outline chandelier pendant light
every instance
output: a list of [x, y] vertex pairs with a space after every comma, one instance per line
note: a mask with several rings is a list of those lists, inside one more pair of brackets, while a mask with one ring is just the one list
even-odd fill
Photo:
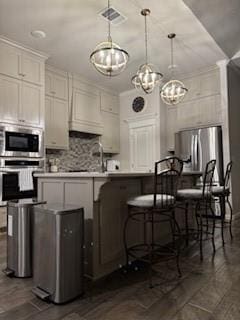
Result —
[[112, 41], [111, 34], [111, 29], [109, 16], [110, 8], [110, 1], [108, 0], [108, 40], [97, 45], [95, 49], [90, 56], [90, 60], [92, 64], [93, 64], [97, 71], [106, 76], [110, 76], [110, 77], [118, 75], [124, 70], [126, 66], [129, 59], [129, 54], [118, 45]]
[[174, 80], [173, 76], [175, 65], [174, 66], [173, 53], [173, 41], [176, 36], [176, 34], [172, 33], [168, 35], [168, 37], [171, 42], [171, 66], [170, 64], [171, 71], [171, 79], [173, 80], [168, 81], [162, 88], [160, 92], [161, 98], [164, 103], [168, 105], [176, 105], [182, 101], [188, 91], [188, 90], [181, 81], [177, 80]]
[[153, 64], [148, 63], [148, 44], [147, 23], [147, 18], [150, 14], [150, 10], [148, 9], [144, 9], [141, 11], [141, 15], [144, 16], [145, 24], [145, 64], [142, 64], [139, 68], [136, 75], [132, 77], [132, 83], [135, 87], [137, 89], [141, 89], [147, 94], [148, 94], [152, 93], [155, 87], [160, 84], [161, 80], [162, 80], [163, 76], [160, 72], [154, 71], [154, 67]]

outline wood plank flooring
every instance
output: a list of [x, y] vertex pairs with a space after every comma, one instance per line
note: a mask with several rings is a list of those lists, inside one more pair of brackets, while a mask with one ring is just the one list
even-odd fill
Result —
[[[226, 229], [226, 243], [224, 248], [218, 235], [216, 242], [217, 251], [213, 257], [211, 243], [206, 242], [204, 246], [204, 261], [200, 263], [198, 246], [191, 246], [181, 257], [182, 278], [178, 278], [174, 261], [162, 263], [156, 266], [156, 272], [153, 277], [156, 285], [152, 290], [148, 286], [147, 271], [140, 268], [138, 272], [132, 271], [127, 274], [117, 271], [106, 278], [94, 284], [87, 283], [85, 296], [68, 304], [58, 306], [41, 301], [31, 293], [32, 279], [22, 279], [8, 278], [0, 272], [0, 320], [103, 320], [207, 320], [240, 320], [240, 222], [235, 222], [233, 229], [234, 237], [232, 242]], [[4, 269], [6, 262], [6, 246], [5, 235], [0, 235], [0, 268]]]

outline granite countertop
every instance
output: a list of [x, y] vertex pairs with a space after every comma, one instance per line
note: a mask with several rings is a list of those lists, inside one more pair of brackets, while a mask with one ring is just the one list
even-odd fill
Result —
[[[152, 172], [139, 172], [121, 171], [118, 171], [114, 172], [106, 172], [102, 173], [96, 172], [61, 172], [53, 173], [49, 172], [43, 173], [35, 173], [34, 175], [35, 177], [44, 178], [100, 178], [129, 177], [141, 177], [152, 176], [155, 174]], [[183, 172], [182, 174], [185, 176], [189, 176], [194, 175], [201, 176], [203, 172], [197, 171], [193, 171], [191, 172]]]

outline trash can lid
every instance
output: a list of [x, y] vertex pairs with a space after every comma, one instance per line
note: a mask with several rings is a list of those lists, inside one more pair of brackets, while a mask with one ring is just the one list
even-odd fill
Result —
[[37, 199], [31, 198], [27, 198], [29, 199], [20, 199], [8, 201], [8, 207], [29, 207], [41, 204], [45, 204], [47, 202], [45, 201], [38, 201]]
[[46, 203], [48, 204], [43, 204], [39, 205], [34, 208], [34, 212], [47, 213], [45, 212], [57, 215], [66, 214], [71, 213], [75, 211], [84, 212], [84, 208], [82, 206], [78, 206], [69, 204], [53, 203]]

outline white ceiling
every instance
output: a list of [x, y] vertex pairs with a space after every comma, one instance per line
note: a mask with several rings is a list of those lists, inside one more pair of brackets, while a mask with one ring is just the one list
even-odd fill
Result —
[[[131, 89], [131, 78], [135, 73], [139, 65], [143, 63], [144, 57], [144, 39], [143, 35], [144, 27], [144, 22], [139, 10], [150, 7], [151, 13], [149, 20], [149, 46], [150, 60], [167, 79], [170, 51], [170, 45], [166, 35], [174, 31], [177, 35], [175, 50], [175, 58], [179, 73], [189, 73], [201, 68], [213, 65], [217, 61], [226, 57], [225, 55], [187, 6], [180, 0], [112, 0], [111, 4], [118, 10], [127, 17], [127, 21], [120, 25], [112, 27], [112, 39], [130, 53], [130, 61], [126, 69], [120, 76], [109, 79], [97, 73], [89, 61], [89, 55], [96, 45], [106, 39], [107, 25], [106, 21], [97, 15], [107, 4], [107, 0], [0, 0], [0, 34], [28, 46], [42, 51], [50, 55], [49, 63], [64, 70], [78, 73], [95, 83], [120, 92]], [[30, 36], [31, 30], [44, 30], [48, 36], [44, 39], [35, 39]]]

